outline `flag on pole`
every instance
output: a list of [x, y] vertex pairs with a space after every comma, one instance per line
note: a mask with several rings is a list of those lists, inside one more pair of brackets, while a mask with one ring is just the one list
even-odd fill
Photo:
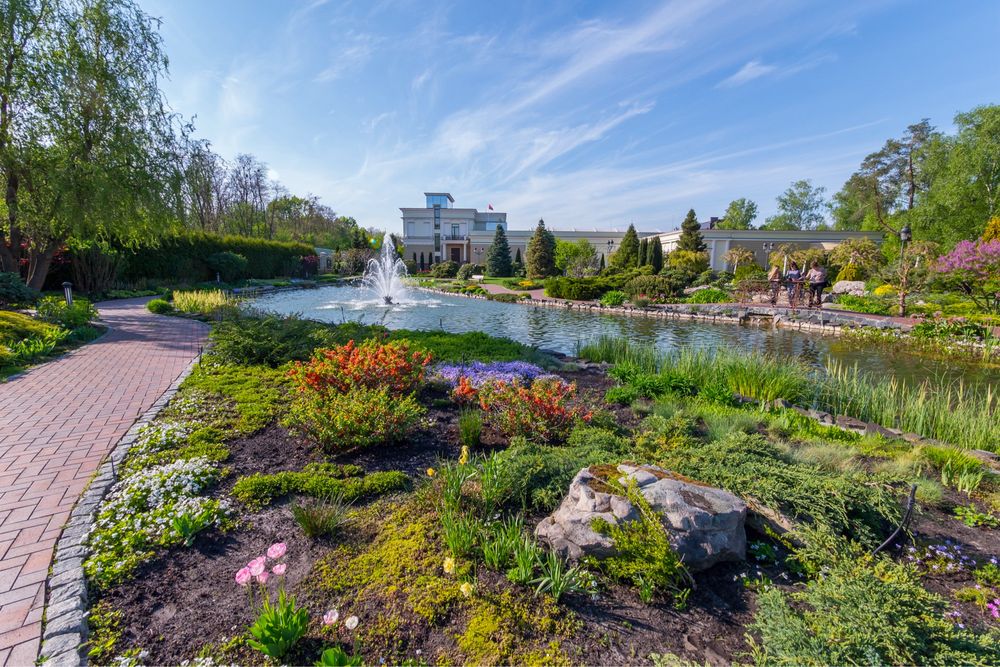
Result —
[[490, 211], [494, 210], [492, 203], [488, 204], [488, 210]]

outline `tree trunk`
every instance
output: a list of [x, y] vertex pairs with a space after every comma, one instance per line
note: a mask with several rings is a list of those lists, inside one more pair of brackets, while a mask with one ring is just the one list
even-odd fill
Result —
[[28, 286], [38, 290], [42, 289], [50, 267], [52, 259], [57, 249], [55, 245], [51, 245], [42, 250], [37, 250], [33, 249], [29, 251], [29, 265], [27, 282]]
[[8, 272], [19, 273], [20, 269], [18, 260], [20, 255], [20, 234], [16, 224], [18, 180], [16, 175], [10, 174], [7, 179], [5, 198], [8, 214], [9, 237], [0, 232], [0, 272]]

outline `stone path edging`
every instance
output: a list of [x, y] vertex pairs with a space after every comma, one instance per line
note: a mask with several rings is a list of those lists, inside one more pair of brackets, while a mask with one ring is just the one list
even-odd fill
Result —
[[39, 654], [42, 665], [53, 667], [70, 667], [85, 666], [89, 663], [83, 647], [88, 637], [88, 593], [83, 563], [89, 552], [86, 541], [91, 531], [98, 507], [117, 478], [116, 467], [121, 465], [142, 428], [156, 418], [178, 391], [181, 384], [190, 374], [201, 359], [200, 355], [195, 357], [168, 388], [133, 425], [114, 447], [100, 467], [72, 510], [70, 518], [57, 542], [53, 563], [47, 582], [47, 599], [41, 649]]

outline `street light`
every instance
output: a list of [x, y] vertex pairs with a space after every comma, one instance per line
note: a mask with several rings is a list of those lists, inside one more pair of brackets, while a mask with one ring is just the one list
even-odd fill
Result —
[[476, 256], [476, 263], [479, 264], [479, 259], [482, 253], [483, 253], [483, 249], [480, 247], [474, 249], [474, 253]]
[[72, 283], [67, 281], [62, 283], [62, 286], [64, 290], [64, 295], [67, 305], [72, 306], [73, 302]]
[[901, 244], [899, 274], [900, 272], [899, 309], [899, 316], [904, 318], [908, 283], [908, 277], [909, 267], [905, 255], [907, 244], [912, 240], [912, 234], [910, 226], [906, 224], [899, 230], [899, 236]]

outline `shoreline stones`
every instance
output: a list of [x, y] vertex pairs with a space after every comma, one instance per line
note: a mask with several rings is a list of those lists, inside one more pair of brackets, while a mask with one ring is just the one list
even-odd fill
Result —
[[720, 562], [744, 560], [746, 547], [745, 523], [747, 507], [743, 500], [724, 490], [695, 483], [657, 466], [622, 464], [616, 467], [596, 466], [580, 470], [571, 482], [567, 495], [557, 510], [538, 524], [534, 534], [562, 556], [575, 561], [587, 556], [606, 558], [616, 553], [612, 539], [593, 530], [593, 522], [600, 518], [612, 525], [640, 519], [640, 509], [605, 480], [614, 477], [623, 487], [632, 484], [659, 517], [673, 547], [689, 570], [695, 572], [706, 569]]

